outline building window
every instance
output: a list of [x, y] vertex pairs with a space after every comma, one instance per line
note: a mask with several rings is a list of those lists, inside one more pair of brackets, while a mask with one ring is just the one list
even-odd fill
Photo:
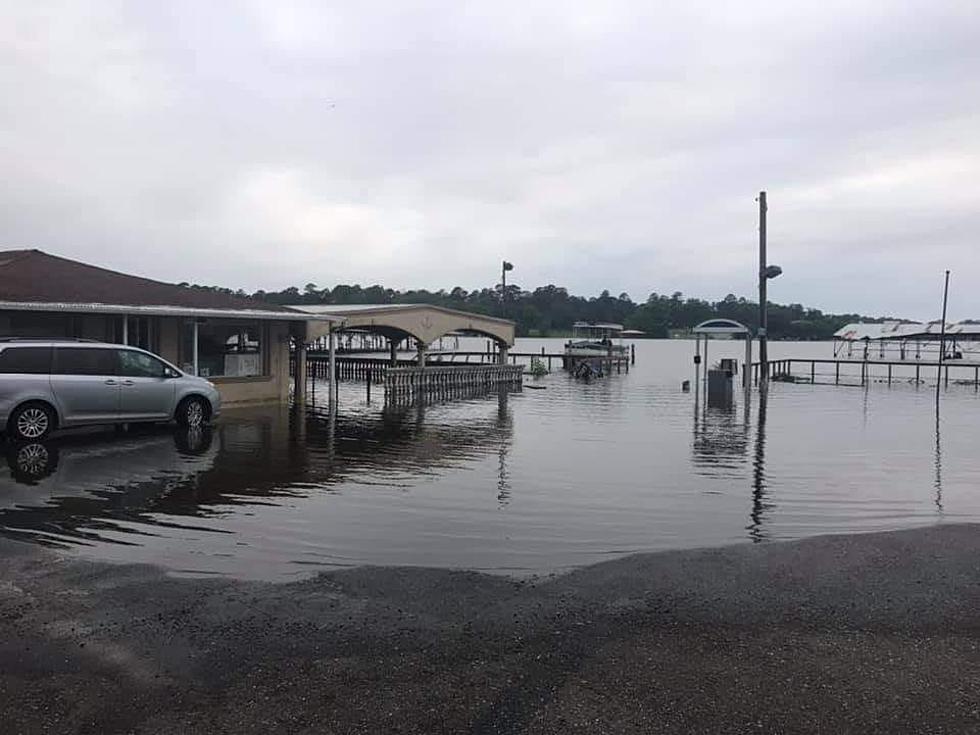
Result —
[[181, 339], [181, 366], [184, 371], [193, 374], [196, 356], [197, 374], [202, 377], [245, 377], [266, 375], [266, 347], [265, 330], [260, 323], [206, 319], [196, 323], [196, 355], [195, 350], [195, 321], [188, 321], [183, 324]]

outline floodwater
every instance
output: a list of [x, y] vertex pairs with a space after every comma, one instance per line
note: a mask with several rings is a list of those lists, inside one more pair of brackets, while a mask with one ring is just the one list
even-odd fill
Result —
[[[35, 445], [5, 445], [6, 464], [0, 463], [0, 534], [41, 543], [84, 558], [160, 564], [177, 574], [289, 580], [330, 568], [368, 564], [452, 567], [521, 575], [557, 572], [639, 551], [686, 548], [901, 528], [950, 521], [980, 521], [980, 459], [974, 433], [980, 400], [972, 385], [949, 384], [937, 419], [934, 385], [916, 385], [897, 375], [890, 386], [877, 378], [864, 387], [773, 383], [766, 397], [737, 391], [733, 407], [706, 406], [702, 396], [681, 391], [681, 380], [693, 378], [692, 341], [639, 341], [636, 366], [629, 373], [582, 384], [559, 371], [527, 382], [523, 391], [427, 405], [386, 408], [378, 391], [368, 403], [363, 384], [342, 384], [337, 411], [329, 409], [325, 385], [319, 386], [304, 417], [279, 409], [228, 411], [211, 431], [190, 433], [164, 428], [82, 432]], [[830, 358], [830, 343], [773, 343], [770, 356]], [[710, 358], [743, 356], [740, 342], [712, 342]], [[516, 349], [560, 351], [561, 340], [522, 340]]]

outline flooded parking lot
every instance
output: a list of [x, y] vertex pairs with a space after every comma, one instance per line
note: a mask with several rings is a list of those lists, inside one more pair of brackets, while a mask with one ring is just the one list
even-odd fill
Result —
[[[688, 377], [691, 345], [681, 342], [640, 342], [636, 367], [630, 373], [584, 384], [557, 372], [534, 383], [537, 388], [428, 405], [387, 406], [377, 397], [368, 403], [362, 384], [342, 384], [338, 409], [332, 410], [321, 388], [302, 416], [280, 408], [230, 410], [208, 431], [186, 432], [167, 427], [70, 433], [40, 444], [5, 444], [5, 466], [0, 467], [0, 527], [4, 536], [29, 540], [86, 558], [160, 564], [174, 573], [278, 580], [298, 578], [321, 569], [367, 564], [454, 567], [513, 574], [547, 574], [635, 552], [807, 537], [818, 534], [892, 529], [980, 517], [973, 481], [980, 466], [968, 438], [978, 400], [972, 388], [951, 387], [937, 424], [932, 392], [904, 384], [859, 388], [774, 384], [766, 401], [738, 396], [732, 408], [695, 407], [693, 395], [679, 391], [680, 379]], [[735, 344], [712, 346], [714, 357], [740, 350]]]

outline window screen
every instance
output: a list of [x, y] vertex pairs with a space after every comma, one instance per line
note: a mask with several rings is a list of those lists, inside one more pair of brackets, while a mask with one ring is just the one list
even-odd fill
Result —
[[46, 374], [50, 371], [51, 363], [51, 347], [23, 347], [7, 346], [0, 354], [0, 374], [11, 374], [15, 373], [28, 374]]
[[56, 348], [53, 373], [63, 375], [117, 375], [117, 364], [116, 351], [109, 349], [87, 348]]

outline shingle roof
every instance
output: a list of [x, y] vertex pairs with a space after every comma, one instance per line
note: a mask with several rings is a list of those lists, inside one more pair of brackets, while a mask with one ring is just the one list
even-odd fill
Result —
[[292, 309], [254, 299], [156, 281], [117, 272], [49, 254], [39, 250], [0, 250], [0, 302], [106, 304], [133, 306], [168, 306], [194, 309], [239, 310], [296, 313]]

